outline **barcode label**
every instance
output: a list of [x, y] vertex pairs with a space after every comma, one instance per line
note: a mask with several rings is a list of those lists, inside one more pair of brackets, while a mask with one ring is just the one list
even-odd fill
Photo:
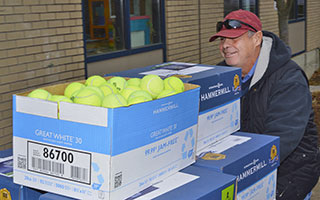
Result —
[[28, 149], [27, 166], [27, 170], [30, 171], [48, 175], [78, 182], [87, 184], [91, 184], [91, 154], [87, 153], [59, 147], [55, 146], [47, 145], [42, 144], [28, 141]]
[[63, 163], [59, 163], [47, 160], [45, 160], [38, 158], [32, 157], [32, 168], [38, 170], [45, 172], [49, 172], [58, 175], [64, 175], [64, 165]]
[[122, 172], [118, 172], [120, 173], [115, 174], [114, 187], [115, 188], [120, 187], [122, 184]]
[[32, 157], [32, 168], [37, 169], [41, 171], [51, 171], [51, 161], [45, 160], [38, 158]]
[[65, 169], [64, 171], [64, 165], [65, 164], [61, 163], [52, 162], [52, 170], [51, 172], [58, 174], [64, 174]]
[[86, 181], [88, 181], [88, 169], [79, 167], [71, 166], [71, 178], [75, 180]]

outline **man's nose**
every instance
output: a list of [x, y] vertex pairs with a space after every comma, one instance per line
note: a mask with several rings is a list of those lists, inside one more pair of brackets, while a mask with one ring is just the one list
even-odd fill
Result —
[[225, 47], [226, 47], [230, 46], [233, 42], [233, 40], [229, 38], [225, 38], [220, 42], [222, 42], [222, 46]]

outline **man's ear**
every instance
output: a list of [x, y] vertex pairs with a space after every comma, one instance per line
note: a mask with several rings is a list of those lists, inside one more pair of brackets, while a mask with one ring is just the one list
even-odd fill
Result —
[[263, 35], [262, 31], [260, 31], [256, 32], [253, 36], [253, 38], [255, 46], [260, 46], [262, 42]]

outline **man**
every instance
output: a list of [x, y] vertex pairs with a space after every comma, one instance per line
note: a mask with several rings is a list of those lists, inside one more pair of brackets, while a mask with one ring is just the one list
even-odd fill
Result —
[[280, 138], [280, 167], [278, 168], [277, 189], [277, 199], [292, 200], [304, 199], [307, 194], [311, 191], [318, 181], [320, 170], [320, 155], [317, 142], [317, 130], [314, 120], [312, 105], [312, 99], [308, 85], [308, 80], [304, 72], [295, 62], [291, 60], [291, 50], [275, 34], [266, 31], [262, 31], [262, 26], [258, 17], [254, 14], [248, 11], [242, 10], [238, 10], [230, 13], [225, 17], [223, 22], [217, 22], [217, 33], [210, 38], [210, 42], [220, 37], [220, 44], [219, 48], [224, 60], [220, 65], [239, 67], [242, 69], [242, 87], [243, 95], [241, 99], [241, 131], [279, 136]]

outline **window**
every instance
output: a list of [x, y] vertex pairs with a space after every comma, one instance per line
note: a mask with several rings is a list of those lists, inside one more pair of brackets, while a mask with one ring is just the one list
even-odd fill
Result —
[[258, 15], [258, 0], [225, 0], [224, 3], [224, 16], [225, 16], [232, 11], [240, 9], [247, 10], [248, 10]]
[[144, 48], [146, 52], [150, 47], [157, 48], [162, 48], [163, 44], [161, 24], [162, 14], [161, 10], [163, 6], [160, 0], [84, 0], [85, 39], [87, 60], [98, 56], [100, 60], [123, 55], [128, 55], [136, 52], [138, 48], [140, 53]]
[[293, 4], [289, 13], [289, 19], [290, 21], [299, 20], [304, 20], [305, 18], [305, 0], [294, 0], [293, 3]]

